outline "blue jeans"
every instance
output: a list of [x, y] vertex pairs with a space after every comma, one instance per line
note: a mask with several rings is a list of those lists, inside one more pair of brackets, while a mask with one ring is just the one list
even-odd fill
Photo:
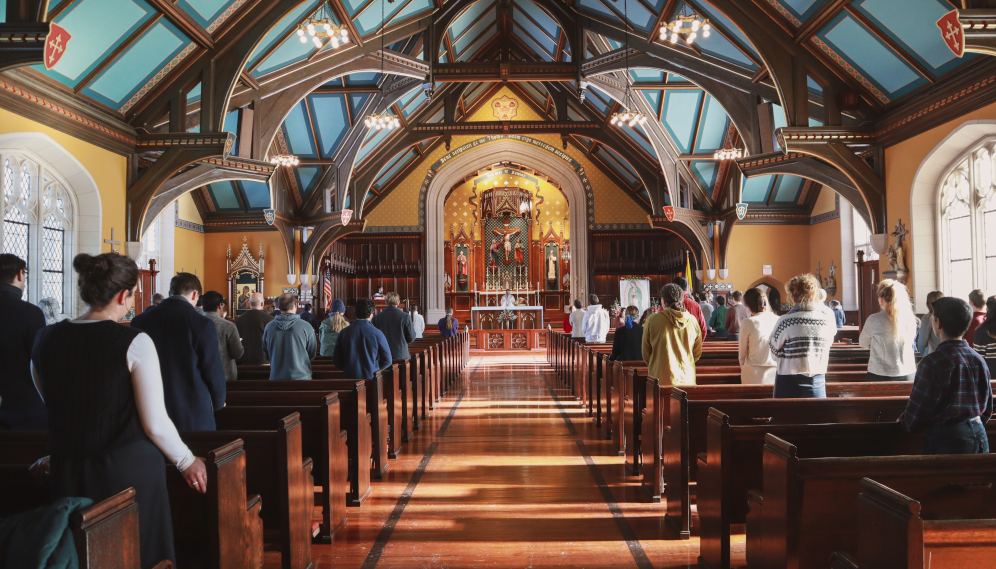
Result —
[[935, 425], [928, 431], [924, 446], [924, 454], [977, 454], [989, 452], [989, 444], [985, 428], [980, 419], [977, 417], [963, 423], [944, 425]]
[[826, 398], [825, 375], [821, 374], [815, 376], [793, 375], [784, 375], [778, 374], [775, 381], [773, 398]]
[[728, 336], [728, 332], [724, 330], [716, 330], [715, 333], [715, 337], [718, 338], [727, 338]]
[[738, 341], [739, 337], [739, 336], [738, 332], [737, 334], [728, 334], [728, 335], [727, 339], [730, 341]]

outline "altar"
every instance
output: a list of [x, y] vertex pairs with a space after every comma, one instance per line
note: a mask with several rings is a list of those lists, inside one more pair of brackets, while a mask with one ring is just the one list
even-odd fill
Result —
[[[510, 307], [488, 306], [473, 306], [471, 310], [471, 328], [477, 330], [507, 330], [542, 329], [544, 325], [544, 310], [542, 306], [518, 306]], [[515, 314], [515, 320], [506, 320], [501, 317], [506, 314]]]

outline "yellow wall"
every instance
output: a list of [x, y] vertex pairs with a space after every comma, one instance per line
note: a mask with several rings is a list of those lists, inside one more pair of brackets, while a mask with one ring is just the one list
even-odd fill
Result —
[[831, 300], [835, 299], [840, 300], [843, 295], [843, 290], [840, 286], [841, 278], [841, 222], [839, 218], [810, 226], [809, 271], [815, 273], [818, 266], [822, 267], [821, 274], [824, 280], [824, 287], [829, 276], [829, 267], [832, 262], [836, 267], [836, 273], [838, 288], [836, 296], [827, 297]]
[[[175, 271], [181, 272], [195, 273], [200, 276], [203, 284], [205, 273], [205, 234], [180, 227], [175, 227], [174, 238], [174, 263]], [[187, 221], [198, 224], [203, 224], [202, 220], [190, 194], [185, 194], [178, 199], [179, 209], [178, 214], [180, 220]], [[170, 212], [168, 207], [166, 213]]]
[[[811, 226], [805, 225], [737, 225], [731, 240], [728, 260], [729, 274], [725, 282], [733, 283], [734, 289], [744, 290], [762, 280], [771, 286], [777, 286], [782, 292], [786, 282], [796, 275], [811, 271], [810, 258]], [[772, 274], [769, 278], [762, 275], [762, 265], [772, 265]]]
[[[126, 177], [127, 161], [125, 156], [114, 153], [34, 121], [0, 108], [0, 134], [24, 132], [38, 132], [48, 135], [77, 159], [93, 178], [97, 185], [100, 195], [102, 210], [102, 240], [111, 238], [111, 229], [115, 229], [115, 240], [125, 241], [125, 209], [127, 181]], [[102, 243], [102, 252], [109, 252], [111, 245]], [[118, 250], [123, 250], [123, 246], [118, 246]]]
[[[594, 191], [595, 223], [646, 223], [646, 213], [636, 201], [625, 191], [617, 186], [577, 149], [569, 145], [565, 152], [582, 165]], [[366, 214], [368, 226], [405, 226], [418, 224], [418, 199], [421, 186], [426, 174], [426, 168], [450, 152], [440, 145], [435, 151], [421, 161], [424, 167], [416, 168], [386, 197]], [[494, 121], [490, 105], [483, 105], [468, 121]], [[518, 115], [512, 120], [543, 120], [524, 104], [519, 106]], [[535, 139], [542, 141], [556, 148], [563, 147], [559, 135], [529, 135]], [[451, 143], [451, 150], [479, 138], [471, 136], [453, 136]], [[492, 101], [505, 95], [518, 99], [509, 89], [503, 88], [492, 96]], [[563, 180], [552, 180], [559, 184], [564, 185]], [[480, 164], [481, 169], [489, 164]]]
[[264, 295], [268, 297], [279, 296], [286, 286], [287, 256], [279, 232], [275, 231], [252, 232], [210, 233], [204, 235], [203, 255], [205, 263], [204, 277], [202, 281], [205, 290], [217, 290], [227, 297], [226, 257], [229, 245], [231, 246], [233, 260], [237, 257], [242, 247], [244, 237], [248, 238], [248, 247], [254, 258], [258, 256], [261, 244], [264, 257]]
[[[898, 220], [902, 219], [911, 235], [907, 236], [909, 249], [906, 255], [907, 264], [912, 265], [912, 247], [917, 246], [912, 240], [911, 195], [914, 178], [919, 166], [930, 152], [949, 134], [956, 128], [968, 121], [996, 118], [996, 102], [885, 149], [885, 161], [887, 204], [887, 232], [892, 233]], [[885, 255], [880, 255], [880, 271], [890, 270]], [[912, 270], [907, 283], [909, 290], [913, 291], [913, 275]], [[890, 235], [889, 243], [895, 242]]]

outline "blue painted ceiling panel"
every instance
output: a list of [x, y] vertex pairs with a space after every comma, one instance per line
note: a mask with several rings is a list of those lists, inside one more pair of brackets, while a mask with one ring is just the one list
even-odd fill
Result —
[[892, 96], [902, 95], [927, 81], [907, 64], [885, 44], [875, 37], [863, 26], [848, 14], [843, 13], [836, 17], [818, 34], [835, 48], [839, 54], [859, 69], [867, 79]]
[[578, 0], [577, 5], [584, 9], [606, 17], [617, 22], [621, 22], [621, 18], [617, 17], [614, 12], [610, 10], [598, 0]]
[[228, 181], [222, 182], [212, 183], [208, 185], [209, 192], [214, 200], [217, 207], [220, 211], [243, 210], [236, 195], [236, 190], [234, 186], [234, 182]]
[[257, 58], [264, 53], [291, 28], [295, 26], [312, 13], [318, 6], [320, 0], [313, 0], [299, 6], [278, 22], [275, 26], [270, 29], [261, 42], [257, 45], [249, 59], [249, 63], [246, 68], [254, 68], [258, 63]]
[[[375, 149], [378, 145], [382, 143], [387, 136], [391, 131], [387, 129], [378, 130], [374, 129], [370, 129], [367, 134], [363, 144], [357, 154], [356, 162], [357, 164], [361, 163], [366, 156]], [[386, 113], [390, 115], [394, 113]]]
[[[469, 7], [454, 20], [448, 31], [451, 43], [462, 34], [486, 11], [493, 10], [494, 2], [484, 1], [478, 1]], [[495, 17], [493, 13], [492, 15], [482, 18], [485, 20], [494, 21]]]
[[795, 204], [797, 201], [805, 180], [801, 177], [784, 175], [780, 176], [775, 189], [773, 203], [790, 204]]
[[757, 65], [739, 48], [719, 33], [714, 30], [708, 38], [699, 37], [694, 42], [705, 52], [720, 58], [743, 66], [749, 69], [757, 69]]
[[538, 23], [549, 36], [556, 38], [560, 27], [556, 20], [551, 17], [542, 9], [530, 0], [513, 0], [514, 5], [525, 12], [537, 23]]
[[356, 116], [358, 112], [365, 103], [370, 94], [350, 94], [349, 99], [350, 109], [353, 115]]
[[698, 179], [703, 188], [710, 190], [715, 184], [718, 169], [715, 161], [694, 161], [690, 163], [691, 169]]
[[743, 183], [742, 198], [743, 202], [752, 203], [766, 204], [771, 187], [775, 176], [767, 175], [756, 177], [745, 179]]
[[696, 142], [695, 152], [712, 152], [723, 147], [729, 124], [729, 119], [721, 104], [709, 95], [705, 95], [704, 112]]
[[[706, 0], [695, 0], [691, 4], [697, 12], [709, 18], [713, 23], [717, 23], [723, 27], [723, 29], [733, 35], [739, 47], [748, 51], [756, 58], [758, 57], [756, 50], [752, 44], [739, 28], [733, 22]], [[714, 26], [710, 35], [717, 33], [717, 30]]]
[[635, 142], [654, 160], [656, 160], [656, 154], [652, 145], [646, 136], [642, 126], [638, 125], [634, 128], [629, 127], [627, 124], [623, 124], [622, 129], [628, 136], [631, 139]]
[[419, 89], [416, 93], [416, 97], [410, 101], [410, 103], [402, 109], [402, 114], [406, 119], [419, 109], [427, 100], [427, 99], [423, 90]]
[[[359, 33], [366, 35], [372, 32], [379, 32], [384, 21], [390, 21], [404, 6], [404, 2], [397, 2], [389, 3], [385, 0], [374, 2], [357, 17], [353, 19], [355, 25]], [[384, 18], [382, 18], [382, 5]]]
[[814, 80], [810, 77], [807, 76], [807, 86], [810, 91], [817, 94], [822, 94], [823, 90], [821, 86]]
[[154, 14], [155, 10], [142, 0], [76, 0], [56, 21], [72, 35], [71, 46], [51, 71], [46, 70], [42, 64], [34, 67], [40, 71], [72, 87], [102, 61], [103, 57], [118, 46]]
[[559, 28], [554, 30], [552, 34], [548, 31], [542, 30], [528, 18], [522, 17], [518, 18], [513, 18], [513, 23], [519, 26], [532, 37], [535, 42], [539, 44], [549, 53], [555, 55], [556, 51], [556, 39], [558, 36]]
[[659, 113], [663, 92], [660, 90], [642, 90], [638, 92], [646, 99], [653, 109]]
[[180, 0], [176, 3], [203, 27], [207, 27], [226, 9], [236, 0]]
[[249, 209], [262, 209], [269, 208], [271, 203], [270, 197], [270, 193], [268, 185], [264, 183], [252, 181], [241, 181], [238, 182], [242, 189]]
[[402, 153], [384, 170], [382, 170], [375, 185], [378, 189], [388, 182], [402, 169], [411, 163], [417, 156], [414, 150], [409, 149], [408, 151]]
[[290, 151], [297, 156], [317, 157], [311, 136], [311, 129], [306, 114], [306, 109], [303, 101], [293, 107], [293, 108], [285, 119], [283, 126], [285, 135]]
[[346, 109], [345, 95], [334, 94], [332, 95], [314, 95], [309, 97], [315, 126], [318, 131], [318, 138], [322, 153], [327, 157], [332, 155], [349, 128], [349, 119]]
[[268, 57], [260, 63], [253, 72], [253, 76], [259, 76], [271, 71], [281, 68], [287, 65], [304, 59], [313, 52], [317, 50], [312, 41], [301, 42], [299, 37], [295, 34], [292, 34]]
[[691, 82], [686, 78], [669, 72], [667, 81], [670, 83], [687, 83]]
[[786, 7], [797, 16], [800, 20], [804, 21], [816, 12], [827, 0], [781, 0], [782, 5]]
[[635, 82], [664, 82], [665, 73], [663, 71], [652, 69], [633, 69], [629, 72]]
[[900, 2], [893, 0], [861, 0], [851, 3], [855, 8], [866, 16], [893, 40], [902, 45], [925, 65], [932, 68], [940, 74], [964, 62], [965, 58], [958, 60], [946, 45], [935, 24], [944, 14], [951, 10], [951, 6], [938, 0], [904, 0]]
[[638, 178], [625, 167], [621, 159], [617, 159], [617, 155], [606, 147], [600, 146], [595, 152], [601, 159], [605, 163], [611, 168], [630, 185], [635, 185]]
[[406, 7], [393, 18], [392, 22], [397, 22], [419, 14], [432, 12], [431, 11], [435, 8], [431, 0], [412, 0]]
[[299, 166], [295, 168], [295, 173], [302, 193], [302, 197], [306, 197], [314, 189], [314, 185], [320, 176], [321, 168], [313, 166]]
[[480, 35], [490, 26], [494, 25], [494, 19], [486, 17], [472, 26], [469, 30], [456, 40], [453, 44], [453, 52], [457, 57], [461, 56], [468, 47], [479, 38]]
[[523, 31], [523, 29], [517, 25], [514, 25], [512, 33], [517, 37], [533, 52], [543, 61], [549, 62], [553, 61], [553, 54], [537, 44], [533, 37]]
[[132, 45], [85, 90], [86, 94], [104, 103], [116, 108], [136, 92], [171, 59], [183, 50], [190, 41], [178, 29], [162, 19]]
[[354, 73], [344, 76], [344, 79], [347, 86], [357, 86], [362, 85], [375, 86], [380, 81], [381, 75], [380, 73], [368, 72], [363, 72], [359, 73]]
[[691, 140], [703, 93], [699, 91], [668, 91], [665, 95], [665, 109], [662, 123], [670, 134], [683, 153], [690, 153]]

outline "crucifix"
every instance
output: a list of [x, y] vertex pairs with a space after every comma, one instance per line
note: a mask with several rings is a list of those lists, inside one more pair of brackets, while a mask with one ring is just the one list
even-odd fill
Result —
[[111, 246], [111, 252], [116, 253], [120, 252], [114, 247], [123, 243], [115, 240], [115, 230], [112, 226], [111, 231], [111, 237], [109, 240], [104, 238], [103, 242]]
[[821, 275], [822, 270], [821, 263], [818, 262], [817, 272], [817, 276], [818, 276], [822, 285], [822, 273]]
[[509, 228], [510, 223], [507, 217], [503, 224], [505, 228], [498, 228], [493, 230], [493, 233], [500, 237], [502, 240], [505, 253], [505, 264], [509, 264], [511, 260], [513, 246], [511, 242], [511, 237], [520, 233], [521, 229], [517, 228], [513, 230]]

